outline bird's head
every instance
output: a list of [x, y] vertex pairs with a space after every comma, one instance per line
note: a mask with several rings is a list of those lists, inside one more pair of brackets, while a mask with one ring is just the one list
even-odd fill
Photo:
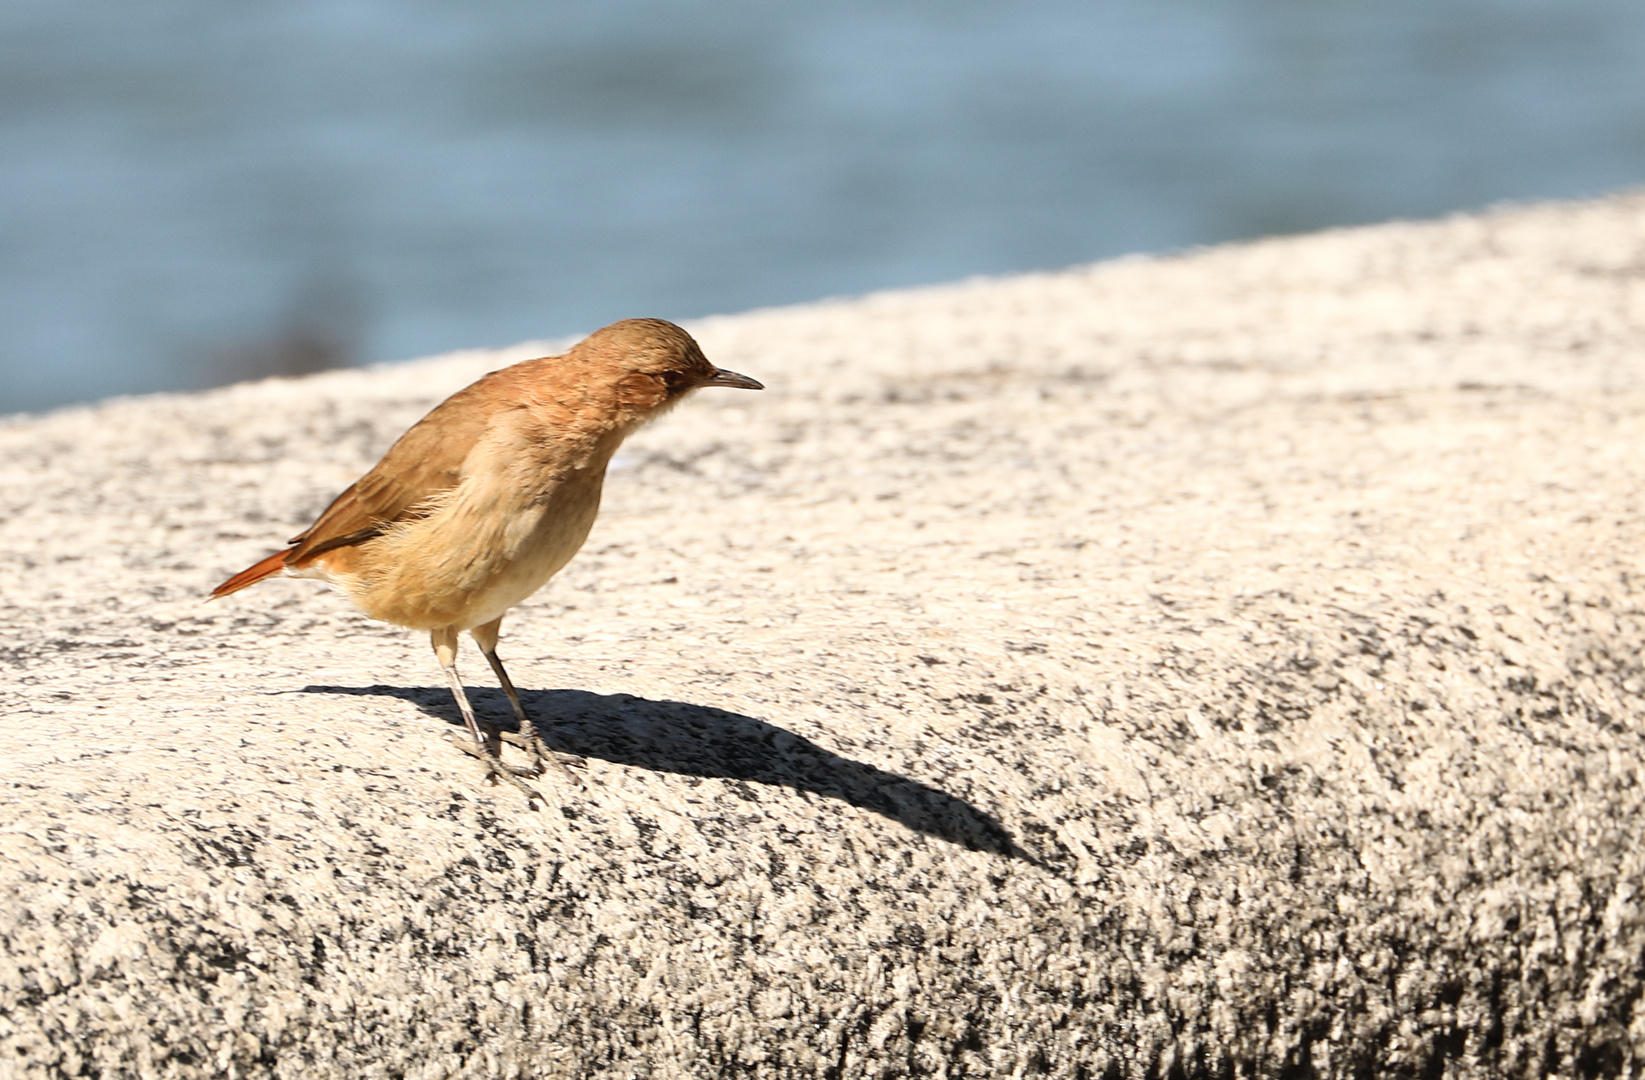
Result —
[[661, 319], [628, 319], [606, 326], [578, 345], [571, 354], [587, 366], [590, 382], [613, 396], [623, 414], [639, 423], [672, 406], [696, 389], [707, 385], [762, 390], [764, 385], [747, 376], [718, 368], [706, 358], [695, 340], [679, 326]]

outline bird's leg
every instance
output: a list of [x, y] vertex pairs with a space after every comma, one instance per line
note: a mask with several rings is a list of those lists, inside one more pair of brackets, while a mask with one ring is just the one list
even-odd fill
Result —
[[480, 727], [457, 673], [455, 661], [458, 647], [458, 631], [454, 628], [444, 628], [431, 632], [431, 641], [437, 657], [448, 679], [449, 684], [474, 743], [470, 745], [459, 741], [455, 744], [465, 752], [482, 759], [487, 764], [487, 778], [505, 778], [530, 798], [541, 800], [542, 795], [518, 778], [514, 770], [504, 764], [499, 757], [500, 743], [495, 738], [482, 735]]
[[580, 786], [583, 782], [567, 766], [585, 767], [587, 762], [579, 755], [563, 753], [548, 748], [541, 738], [536, 726], [526, 713], [518, 694], [502, 663], [496, 650], [502, 617], [472, 629], [471, 634], [492, 668], [512, 707], [519, 724], [518, 743], [532, 755], [532, 763], [540, 772], [544, 761], [553, 761], [565, 776]]

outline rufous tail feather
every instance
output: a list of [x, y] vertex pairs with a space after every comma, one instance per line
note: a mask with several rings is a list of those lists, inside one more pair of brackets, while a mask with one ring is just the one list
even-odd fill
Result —
[[286, 550], [273, 554], [235, 575], [217, 587], [212, 591], [211, 598], [218, 598], [238, 591], [270, 576], [280, 573], [285, 567]]

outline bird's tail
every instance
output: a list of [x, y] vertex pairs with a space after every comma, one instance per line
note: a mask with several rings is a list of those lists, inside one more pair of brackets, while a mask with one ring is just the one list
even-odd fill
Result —
[[211, 598], [215, 599], [233, 593], [280, 572], [285, 568], [286, 550], [275, 553], [233, 576], [212, 591]]

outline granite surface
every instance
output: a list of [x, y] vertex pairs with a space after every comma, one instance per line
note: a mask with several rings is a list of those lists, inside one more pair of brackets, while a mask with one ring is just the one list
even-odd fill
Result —
[[[424, 637], [367, 621], [314, 581], [276, 580], [208, 605], [209, 587], [283, 543], [439, 398], [531, 348], [94, 405], [0, 424], [0, 1077], [1200, 1077], [1636, 1075], [1645, 1054], [1644, 786], [1645, 196], [1338, 232], [692, 322], [711, 360], [767, 382], [763, 395], [702, 394], [629, 442], [608, 480], [605, 511], [579, 559], [505, 622], [502, 653], [554, 744], [589, 757], [586, 792], [541, 781], [548, 805], [532, 806], [449, 744], [459, 720]], [[501, 721], [509, 709], [473, 649], [463, 659], [478, 709]]]

